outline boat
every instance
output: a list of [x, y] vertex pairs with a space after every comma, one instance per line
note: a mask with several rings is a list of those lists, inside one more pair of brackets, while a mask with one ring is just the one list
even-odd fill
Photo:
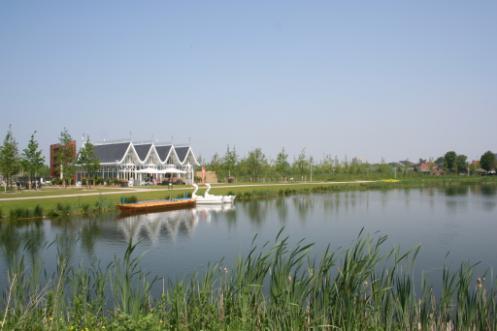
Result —
[[129, 214], [142, 213], [157, 212], [173, 210], [182, 209], [193, 208], [196, 203], [195, 199], [177, 199], [173, 200], [155, 200], [147, 201], [132, 203], [125, 203], [117, 204], [116, 207], [123, 213]]
[[234, 195], [215, 195], [209, 194], [210, 188], [211, 190], [211, 185], [207, 183], [206, 186], [207, 186], [207, 190], [205, 192], [203, 196], [202, 195], [198, 195], [196, 194], [199, 188], [197, 184], [194, 183], [193, 186], [194, 186], [194, 190], [192, 194], [192, 199], [194, 199], [198, 205], [209, 204], [230, 204], [234, 203], [236, 196]]

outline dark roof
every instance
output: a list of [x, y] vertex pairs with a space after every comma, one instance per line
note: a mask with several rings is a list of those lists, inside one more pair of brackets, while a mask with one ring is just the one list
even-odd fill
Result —
[[165, 145], [163, 146], [156, 146], [156, 150], [158, 154], [161, 161], [163, 162], [166, 158], [170, 151], [172, 145]]
[[189, 148], [188, 146], [184, 147], [176, 147], [175, 150], [177, 154], [180, 161], [180, 162], [184, 162], [184, 158], [185, 159], [188, 152]]
[[143, 162], [149, 151], [152, 144], [142, 144], [140, 145], [134, 145], [134, 147], [139, 157]]
[[98, 157], [99, 161], [104, 163], [120, 161], [124, 156], [127, 149], [131, 142], [126, 142], [124, 143], [117, 143], [97, 145], [94, 146], [96, 156]]

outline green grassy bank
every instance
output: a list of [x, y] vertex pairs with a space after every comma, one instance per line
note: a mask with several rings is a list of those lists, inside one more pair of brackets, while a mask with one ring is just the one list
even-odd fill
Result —
[[[130, 244], [123, 258], [117, 258], [107, 267], [71, 267], [65, 256], [63, 247], [59, 248], [56, 273], [44, 277], [39, 259], [13, 260], [9, 272], [10, 284], [4, 288], [4, 293], [0, 300], [0, 330], [497, 330], [497, 293], [494, 286], [496, 279], [487, 275], [476, 274], [471, 265], [463, 264], [455, 271], [441, 266], [441, 288], [434, 289], [427, 279], [414, 279], [413, 268], [419, 249], [402, 252], [396, 249], [382, 253], [386, 237], [373, 238], [361, 234], [350, 248], [336, 252], [329, 249], [311, 257], [312, 245], [301, 241], [297, 246], [290, 247], [288, 239], [279, 233], [273, 245], [253, 246], [247, 256], [239, 259], [232, 267], [221, 262], [211, 266], [206, 272], [173, 282], [161, 279], [151, 279], [140, 268], [140, 260], [133, 255], [135, 247]], [[157, 291], [152, 294], [154, 284]]]
[[[323, 182], [313, 183], [292, 183], [281, 185], [281, 183], [265, 184], [247, 184], [251, 186], [239, 187], [240, 184], [212, 186], [212, 194], [236, 194], [239, 201], [255, 199], [261, 199], [294, 194], [343, 191], [348, 190], [384, 190], [400, 188], [447, 187], [455, 187], [469, 185], [486, 185], [493, 186], [497, 185], [497, 177], [472, 177], [458, 176], [456, 177], [413, 177], [402, 179], [398, 182], [386, 182], [382, 181], [366, 183], [327, 183]], [[0, 201], [0, 215], [3, 219], [12, 218], [22, 219], [41, 216], [76, 215], [94, 214], [114, 211], [116, 205], [122, 196], [127, 197], [135, 196], [138, 200], [166, 199], [170, 197], [181, 197], [191, 192], [193, 188], [179, 186], [172, 191], [168, 191], [162, 187], [156, 187], [146, 192], [138, 192], [108, 195], [103, 194], [92, 196], [58, 197], [47, 199], [39, 199], [4, 201]], [[40, 192], [40, 197], [47, 194], [44, 192]], [[68, 193], [75, 193], [70, 189]]]

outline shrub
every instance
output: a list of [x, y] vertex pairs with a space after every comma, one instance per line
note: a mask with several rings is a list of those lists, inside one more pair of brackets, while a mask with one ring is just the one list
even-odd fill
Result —
[[16, 209], [12, 209], [11, 208], [9, 217], [11, 220], [24, 219], [31, 218], [32, 216], [32, 214], [30, 210], [26, 208], [17, 208]]
[[85, 204], [81, 205], [81, 211], [82, 215], [86, 215], [85, 216], [89, 215], [90, 209], [90, 205], [88, 204]]
[[40, 205], [36, 205], [33, 212], [33, 216], [36, 217], [40, 218], [43, 217], [43, 209]]
[[48, 216], [53, 217], [57, 217], [70, 216], [71, 214], [71, 207], [69, 204], [63, 205], [60, 203], [58, 203], [55, 208], [49, 211]]

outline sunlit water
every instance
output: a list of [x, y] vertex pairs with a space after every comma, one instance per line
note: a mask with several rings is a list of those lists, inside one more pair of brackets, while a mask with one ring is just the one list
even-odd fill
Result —
[[7, 268], [22, 253], [27, 264], [34, 259], [43, 261], [43, 266], [49, 273], [55, 271], [57, 250], [70, 257], [72, 264], [88, 265], [96, 257], [104, 267], [116, 257], [122, 257], [129, 241], [138, 242], [137, 255], [142, 254], [141, 267], [152, 276], [164, 277], [174, 280], [197, 271], [203, 271], [208, 264], [217, 262], [224, 258], [223, 265], [229, 267], [237, 256], [242, 256], [248, 253], [254, 235], [258, 234], [257, 242], [273, 241], [281, 227], [294, 243], [303, 238], [316, 244], [311, 254], [320, 254], [328, 244], [334, 249], [350, 246], [362, 228], [374, 237], [384, 233], [389, 236], [385, 249], [397, 246], [405, 250], [421, 243], [422, 249], [416, 264], [418, 269], [433, 273], [438, 273], [444, 264], [455, 266], [464, 261], [481, 262], [480, 269], [497, 268], [497, 197], [495, 187], [478, 187], [474, 186], [455, 189], [422, 189], [375, 191], [359, 191], [292, 196], [268, 200], [236, 203], [233, 208], [209, 207], [199, 207], [195, 209], [151, 214], [123, 218], [109, 217], [97, 219], [46, 220], [41, 222], [0, 222], [0, 287], [5, 289]]

